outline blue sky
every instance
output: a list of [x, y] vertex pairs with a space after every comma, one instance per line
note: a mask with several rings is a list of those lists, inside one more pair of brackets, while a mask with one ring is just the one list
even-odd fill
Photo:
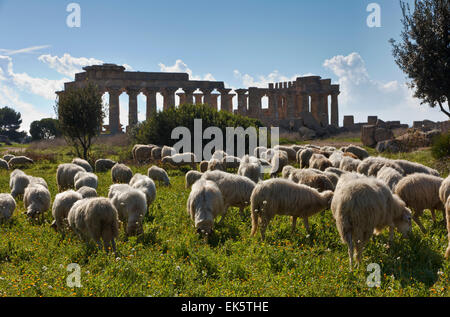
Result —
[[[394, 63], [388, 41], [391, 37], [398, 38], [401, 30], [399, 1], [393, 0], [366, 1], [362, 0], [228, 0], [153, 1], [87, 0], [70, 1], [54, 0], [37, 1], [13, 0], [0, 0], [0, 106], [10, 105], [23, 113], [25, 131], [32, 121], [45, 116], [53, 116], [54, 92], [66, 81], [73, 80], [73, 74], [84, 66], [103, 62], [123, 64], [135, 71], [186, 71], [194, 78], [222, 80], [231, 88], [245, 88], [250, 85], [265, 87], [272, 81], [289, 80], [301, 75], [314, 74], [341, 84], [340, 107], [340, 123], [345, 114], [354, 114], [356, 121], [365, 121], [368, 115], [378, 115], [385, 120], [399, 120], [411, 124], [414, 119], [446, 120], [439, 110], [419, 105], [405, 85], [405, 76]], [[81, 6], [81, 28], [68, 28], [66, 7], [73, 1]], [[381, 6], [381, 28], [369, 28], [365, 22], [369, 13], [365, 9], [373, 1]], [[127, 124], [127, 97], [125, 93], [121, 97], [121, 122]], [[139, 118], [144, 119], [145, 96], [139, 96]]]

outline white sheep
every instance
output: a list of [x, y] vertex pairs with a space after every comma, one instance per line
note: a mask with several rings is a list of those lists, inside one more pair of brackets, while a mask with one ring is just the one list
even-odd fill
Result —
[[155, 181], [159, 181], [157, 182], [162, 183], [166, 186], [170, 186], [170, 180], [168, 175], [166, 171], [163, 169], [156, 166], [151, 166], [148, 170], [148, 174], [147, 172], [148, 177], [149, 177]]
[[420, 220], [420, 217], [423, 213], [425, 209], [429, 209], [432, 213], [433, 220], [435, 221], [434, 210], [444, 210], [443, 204], [439, 197], [439, 189], [442, 183], [443, 179], [439, 177], [427, 174], [420, 173], [416, 173], [405, 176], [398, 182], [395, 188], [395, 192], [406, 204], [413, 212], [413, 218], [423, 233], [427, 232]]
[[270, 149], [267, 149], [267, 151], [261, 153], [260, 158], [264, 159], [270, 162], [272, 160], [274, 153], [275, 155], [275, 151], [276, 150], [268, 148]]
[[88, 172], [93, 172], [93, 168], [92, 167], [89, 163], [89, 162], [83, 159], [79, 158], [75, 158], [72, 160], [72, 164], [74, 164], [78, 165], [82, 167]]
[[9, 184], [11, 191], [11, 195], [14, 197], [20, 196], [24, 194], [25, 188], [29, 185], [30, 179], [28, 175], [27, 175], [22, 171], [18, 169], [17, 169], [12, 172], [11, 171]]
[[339, 177], [342, 176], [342, 175], [348, 173], [346, 172], [341, 170], [341, 169], [333, 167], [328, 167], [330, 168], [325, 169], [325, 172], [328, 172], [333, 173]]
[[16, 203], [12, 195], [11, 195], [7, 193], [1, 193], [0, 196], [0, 223], [2, 223], [10, 219], [12, 216], [16, 208]]
[[329, 167], [332, 167], [332, 165], [331, 161], [326, 158], [323, 154], [318, 154], [316, 153], [312, 155], [309, 162], [309, 167], [312, 168], [318, 169], [322, 171]]
[[282, 178], [287, 179], [288, 179], [291, 173], [296, 170], [293, 166], [289, 165], [287, 165], [283, 167], [282, 172]]
[[98, 185], [98, 177], [94, 173], [88, 172], [83, 172], [79, 171], [74, 177], [74, 181], [75, 189], [77, 190], [85, 186], [97, 189]]
[[339, 168], [341, 160], [344, 158], [343, 152], [338, 150], [336, 150], [330, 155], [329, 159], [332, 164], [333, 167], [335, 168]]
[[377, 179], [379, 179], [386, 183], [391, 190], [392, 191], [394, 191], [396, 186], [398, 183], [403, 177], [403, 175], [401, 174], [396, 170], [391, 167], [387, 166], [383, 166], [378, 172], [377, 175]]
[[28, 217], [34, 220], [40, 216], [42, 221], [44, 220], [44, 216], [46, 211], [50, 208], [51, 198], [49, 190], [45, 187], [39, 184], [32, 184], [27, 186], [24, 193], [23, 202], [26, 209], [26, 213]]
[[118, 227], [119, 223], [117, 210], [107, 198], [100, 197], [78, 200], [71, 208], [68, 215], [68, 223], [70, 228], [86, 242], [93, 239], [101, 249], [101, 238], [103, 241], [105, 250], [108, 251], [111, 246], [114, 252], [116, 252], [116, 247], [114, 239], [118, 237]]
[[57, 169], [56, 176], [57, 183], [58, 189], [60, 192], [66, 189], [74, 188], [74, 179], [75, 175], [79, 172], [87, 172], [84, 168], [80, 166], [75, 164], [68, 163], [66, 164], [60, 164]]
[[315, 152], [311, 149], [307, 148], [297, 153], [297, 162], [300, 166], [300, 168], [305, 168], [309, 167], [309, 162], [311, 157]]
[[83, 198], [93, 198], [98, 197], [97, 190], [91, 187], [83, 186], [77, 190], [78, 193], [82, 195]]
[[392, 160], [383, 158], [371, 164], [367, 172], [367, 175], [376, 177], [377, 176], [379, 171], [384, 167], [389, 167], [395, 170], [403, 176], [405, 175], [405, 173], [403, 169], [396, 163]]
[[289, 164], [288, 156], [286, 152], [281, 150], [276, 150], [272, 158], [271, 163], [272, 169], [271, 167], [270, 173], [271, 177], [276, 177], [279, 172], [281, 172], [284, 167], [285, 166]]
[[153, 203], [156, 197], [156, 187], [154, 181], [150, 178], [148, 176], [137, 173], [136, 173], [130, 181], [129, 185], [133, 188], [141, 191], [145, 194], [147, 203], [147, 208]]
[[226, 169], [238, 169], [241, 161], [241, 159], [237, 157], [228, 155], [222, 160], [222, 162], [225, 166]]
[[261, 158], [261, 154], [267, 151], [267, 148], [262, 146], [261, 146], [254, 148], [254, 156], [258, 158]]
[[151, 156], [152, 150], [155, 146], [156, 145], [147, 145], [137, 144], [133, 147], [132, 151], [133, 159], [138, 163], [143, 163], [147, 162], [151, 160]]
[[378, 162], [382, 162], [383, 164], [386, 160], [385, 158], [379, 157], [375, 157], [371, 156], [361, 161], [357, 169], [357, 173], [365, 175], [368, 175], [369, 168], [370, 168], [372, 164], [374, 164]]
[[373, 234], [379, 234], [387, 225], [390, 229], [390, 242], [393, 238], [393, 230], [395, 228], [404, 235], [408, 234], [411, 229], [411, 213], [402, 200], [397, 196], [392, 194], [388, 187], [381, 181], [374, 178], [370, 178], [353, 174], [342, 175], [337, 185], [331, 205], [331, 209], [336, 222], [337, 229], [339, 233], [343, 243], [347, 244], [350, 263], [350, 268], [353, 268], [354, 247], [355, 249], [356, 260], [359, 266], [363, 249]]
[[168, 156], [172, 156], [176, 154], [177, 154], [174, 148], [167, 146], [163, 146], [162, 150], [161, 151], [161, 159], [163, 159], [163, 158]]
[[2, 159], [0, 159], [0, 169], [3, 169], [8, 170], [9, 168], [8, 162], [6, 160]]
[[291, 181], [295, 183], [302, 184], [316, 189], [320, 192], [329, 191], [333, 191], [335, 187], [331, 181], [322, 171], [310, 168], [308, 169], [296, 169], [292, 170], [288, 178]]
[[352, 158], [352, 157], [347, 156], [343, 156], [343, 157], [340, 162], [339, 169], [343, 170], [341, 171], [352, 172], [356, 172], [358, 167], [361, 162], [361, 160]]
[[247, 177], [253, 181], [253, 182], [257, 183], [264, 178], [262, 167], [259, 161], [256, 157], [252, 157], [248, 155], [246, 155], [242, 158], [237, 174], [239, 175]]
[[192, 169], [196, 169], [197, 167], [196, 158], [195, 154], [190, 152], [186, 152], [186, 153], [175, 154], [171, 156], [164, 156], [161, 161], [164, 164], [169, 164], [175, 167], [181, 167], [186, 165], [190, 165]]
[[211, 158], [211, 160], [214, 159], [221, 161], [226, 157], [229, 155], [224, 151], [222, 150], [216, 150], [213, 154]]
[[126, 234], [130, 236], [139, 234], [143, 232], [142, 222], [147, 211], [147, 206], [146, 195], [140, 190], [132, 187], [126, 184], [117, 184], [111, 186], [108, 196], [115, 208], [117, 209], [119, 218], [123, 223]]
[[55, 230], [64, 234], [64, 230], [66, 226], [67, 218], [69, 212], [72, 207], [76, 201], [83, 199], [83, 196], [79, 193], [72, 190], [69, 190], [64, 192], [56, 194], [52, 207], [52, 215], [54, 219], [51, 225]]
[[204, 179], [201, 179], [194, 183], [187, 201], [187, 211], [194, 223], [198, 233], [209, 235], [212, 233], [214, 225], [214, 221], [217, 216], [222, 216], [222, 220], [225, 215], [226, 211], [224, 204], [224, 199], [220, 189], [215, 182]]
[[286, 152], [286, 153], [288, 157], [289, 162], [295, 162], [296, 160], [296, 156], [297, 152], [289, 146], [278, 145], [274, 147], [275, 152], [276, 151], [282, 151]]
[[445, 253], [445, 257], [447, 260], [450, 256], [450, 195], [447, 199], [445, 206], [446, 214], [447, 227], [448, 237], [449, 243]]
[[439, 196], [443, 204], [445, 203], [450, 195], [450, 174], [448, 177], [444, 179], [440, 187], [439, 192]]
[[208, 171], [219, 170], [226, 171], [226, 166], [223, 162], [223, 161], [216, 158], [212, 158], [209, 162], [208, 160], [208, 165], [207, 169]]
[[117, 162], [114, 161], [109, 159], [97, 159], [95, 163], [95, 171], [98, 172], [105, 172], [111, 170], [112, 168]]
[[119, 163], [116, 163], [111, 170], [111, 175], [113, 184], [114, 183], [129, 183], [133, 175], [133, 173], [131, 169], [127, 166], [123, 164]]
[[29, 184], [39, 184], [47, 188], [48, 190], [48, 185], [46, 181], [42, 177], [28, 176], [29, 180]]
[[193, 186], [192, 185], [202, 177], [203, 173], [197, 171], [191, 170], [187, 172], [185, 176], [185, 188], [189, 188]]
[[154, 161], [162, 160], [161, 159], [162, 148], [158, 146], [154, 146], [156, 147], [152, 148], [151, 155], [151, 159]]
[[5, 154], [3, 157], [3, 161], [4, 159], [7, 163], [8, 162], [14, 157], [15, 157], [15, 155], [9, 154]]
[[358, 146], [352, 145], [350, 145], [342, 149], [345, 150], [342, 152], [348, 152], [353, 154], [357, 156], [359, 160], [364, 160], [364, 159], [369, 157], [369, 153], [364, 149]]
[[34, 161], [31, 159], [25, 156], [16, 156], [12, 158], [8, 161], [9, 170], [10, 169], [12, 169], [17, 166], [21, 166], [30, 164], [34, 164]]
[[257, 184], [251, 196], [251, 211], [252, 227], [251, 236], [255, 235], [259, 226], [263, 241], [265, 238], [265, 231], [271, 219], [276, 215], [287, 215], [292, 216], [292, 231], [294, 231], [296, 226], [296, 221], [298, 217], [303, 219], [307, 232], [309, 228], [308, 218], [313, 215], [329, 207], [333, 192], [327, 191], [320, 193], [315, 189], [304, 185], [297, 184], [285, 179], [278, 178], [264, 181]]
[[406, 160], [399, 159], [394, 161], [396, 163], [404, 170], [406, 176], [407, 175], [408, 175], [416, 173], [420, 173], [429, 174], [435, 176], [440, 176], [438, 171], [435, 170], [426, 166], [415, 162], [411, 162]]

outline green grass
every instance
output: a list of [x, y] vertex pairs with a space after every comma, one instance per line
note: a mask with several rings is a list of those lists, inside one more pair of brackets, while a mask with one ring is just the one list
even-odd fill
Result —
[[[174, 170], [169, 172], [172, 188], [157, 186], [157, 197], [145, 219], [143, 235], [126, 239], [122, 230], [117, 244], [118, 256], [97, 250], [94, 245], [85, 245], [74, 234], [68, 234], [64, 240], [50, 228], [51, 212], [46, 213], [46, 223], [41, 225], [31, 224], [22, 213], [24, 209], [21, 200], [11, 222], [0, 226], [0, 296], [294, 296], [449, 296], [450, 274], [449, 261], [445, 261], [443, 256], [447, 243], [447, 232], [443, 224], [433, 224], [427, 212], [424, 217], [424, 224], [430, 231], [424, 236], [414, 224], [412, 237], [405, 241], [396, 233], [393, 245], [387, 249], [387, 232], [372, 239], [364, 252], [362, 266], [350, 273], [346, 246], [341, 243], [330, 210], [310, 218], [311, 232], [307, 233], [300, 221], [294, 235], [290, 231], [290, 218], [283, 216], [276, 217], [270, 224], [265, 243], [258, 237], [250, 238], [250, 210], [246, 208], [244, 220], [240, 217], [237, 209], [232, 209], [222, 225], [217, 226], [214, 235], [207, 241], [196, 234], [185, 207], [189, 191], [184, 188], [184, 172]], [[27, 174], [45, 177], [53, 198], [57, 192], [55, 174], [57, 164], [39, 160], [32, 168], [24, 169]], [[381, 265], [381, 287], [368, 288], [366, 266], [372, 262]], [[69, 273], [66, 268], [71, 262], [81, 265], [81, 288], [69, 288], [66, 283]], [[99, 194], [105, 197], [111, 184], [110, 173], [99, 173]], [[8, 192], [9, 172], [1, 170], [0, 175], [0, 192]], [[69, 162], [72, 152], [67, 147], [56, 150], [60, 162]], [[427, 163], [432, 162], [428, 151], [414, 157]], [[145, 173], [148, 166], [131, 166], [134, 172]], [[110, 149], [115, 157], [123, 155]]]

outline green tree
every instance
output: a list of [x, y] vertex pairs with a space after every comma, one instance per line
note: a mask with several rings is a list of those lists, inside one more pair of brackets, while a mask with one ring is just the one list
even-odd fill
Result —
[[[406, 73], [410, 80], [408, 84], [410, 88], [414, 89], [414, 96], [420, 99], [422, 104], [427, 104], [431, 107], [439, 106], [442, 112], [450, 118], [450, 13], [450, 0], [415, 0], [414, 5], [414, 10], [412, 13], [410, 7], [407, 3], [400, 1], [403, 17], [402, 22], [403, 26], [403, 30], [401, 34], [401, 40], [398, 44], [394, 39], [390, 40], [393, 50], [393, 55], [398, 66]], [[445, 102], [447, 102], [447, 108], [443, 107]]]
[[18, 131], [22, 123], [21, 114], [13, 109], [9, 107], [0, 108], [0, 134], [7, 136], [10, 140], [17, 141], [26, 136], [26, 132], [20, 132]]
[[88, 157], [93, 138], [99, 135], [101, 131], [103, 120], [105, 117], [105, 110], [102, 101], [101, 95], [97, 87], [91, 83], [86, 86], [81, 88], [75, 88], [69, 89], [59, 96], [55, 106], [55, 111], [57, 115], [59, 123], [59, 127], [69, 144], [72, 144], [79, 156], [88, 159]]
[[33, 140], [53, 139], [62, 136], [62, 132], [59, 128], [58, 120], [51, 118], [44, 118], [44, 119], [33, 121], [30, 126], [30, 134]]

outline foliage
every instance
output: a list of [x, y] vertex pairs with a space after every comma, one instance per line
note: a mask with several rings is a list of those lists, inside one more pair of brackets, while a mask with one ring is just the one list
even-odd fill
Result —
[[59, 127], [69, 143], [73, 145], [78, 155], [88, 160], [89, 151], [92, 143], [92, 139], [100, 134], [105, 113], [101, 96], [96, 86], [89, 83], [86, 87], [69, 89], [60, 95], [55, 107], [55, 111], [59, 121]]
[[[450, 34], [450, 0], [415, 0], [414, 4], [415, 6], [413, 13], [408, 4], [401, 1], [403, 30], [401, 34], [401, 42], [399, 43], [392, 39], [390, 41], [393, 48], [393, 55], [398, 66], [406, 73], [410, 80], [409, 86], [415, 90], [414, 96], [420, 99], [422, 104], [426, 103], [433, 107], [439, 104], [440, 110], [450, 117]], [[443, 107], [443, 102], [447, 102], [447, 109]]]
[[0, 108], [0, 134], [7, 136], [10, 140], [14, 141], [18, 141], [26, 136], [26, 132], [18, 132], [19, 127], [22, 123], [21, 114], [13, 109], [9, 107]]
[[437, 159], [441, 159], [446, 157], [450, 157], [450, 132], [449, 132], [445, 134], [437, 135], [433, 140], [433, 144], [431, 149], [433, 157]]
[[30, 134], [33, 141], [40, 140], [44, 140], [53, 139], [62, 136], [62, 132], [59, 128], [58, 120], [51, 118], [44, 118], [40, 120], [33, 121], [30, 126]]

